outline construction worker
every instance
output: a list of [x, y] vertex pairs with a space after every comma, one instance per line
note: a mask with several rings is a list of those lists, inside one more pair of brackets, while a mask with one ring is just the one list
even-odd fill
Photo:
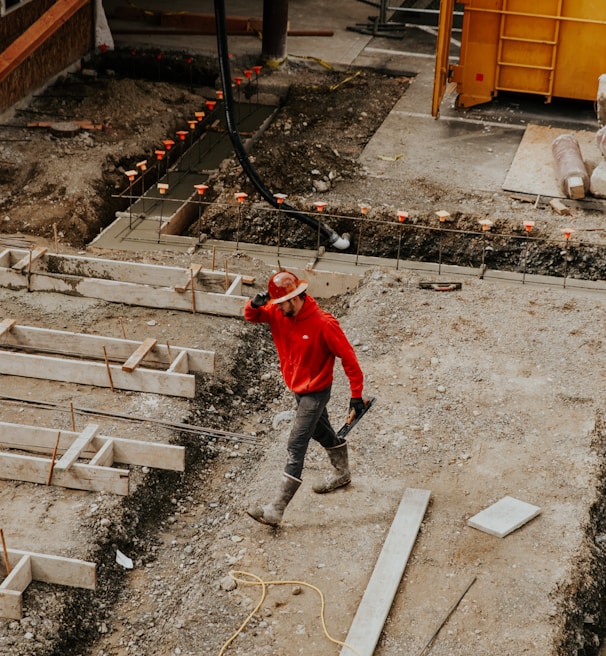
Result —
[[351, 393], [350, 415], [353, 419], [364, 411], [363, 388], [363, 375], [354, 350], [335, 317], [320, 308], [314, 298], [307, 293], [308, 282], [287, 271], [280, 271], [269, 279], [267, 292], [258, 294], [246, 304], [244, 314], [245, 320], [256, 323], [268, 323], [278, 353], [282, 375], [287, 386], [295, 395], [297, 412], [287, 445], [287, 460], [281, 484], [273, 501], [266, 505], [250, 507], [247, 512], [255, 520], [271, 526], [279, 525], [286, 507], [300, 486], [305, 457], [310, 439], [316, 440], [327, 452], [334, 469], [326, 480], [313, 486], [315, 493], [326, 493], [351, 483], [346, 440], [338, 438], [330, 423], [326, 407], [330, 399], [335, 357], [339, 357], [349, 381]]

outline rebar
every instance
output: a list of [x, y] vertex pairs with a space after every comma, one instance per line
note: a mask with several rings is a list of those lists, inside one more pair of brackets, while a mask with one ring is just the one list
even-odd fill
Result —
[[173, 422], [130, 414], [126, 414], [81, 407], [64, 407], [57, 403], [0, 395], [0, 399], [7, 402], [24, 404], [41, 409], [48, 409], [61, 412], [75, 413], [113, 418], [134, 422], [155, 424], [179, 431], [205, 435], [212, 439], [218, 439], [253, 444], [257, 443], [256, 437], [252, 435], [202, 427], [185, 423]]

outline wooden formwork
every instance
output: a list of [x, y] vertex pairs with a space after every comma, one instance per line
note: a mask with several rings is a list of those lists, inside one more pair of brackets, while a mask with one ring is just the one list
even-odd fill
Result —
[[11, 619], [20, 619], [22, 615], [22, 594], [33, 580], [47, 583], [94, 590], [96, 586], [96, 564], [85, 561], [38, 553], [5, 548], [0, 551], [0, 563], [5, 577], [0, 586], [0, 617]]
[[[24, 452], [28, 454], [0, 452], [0, 479], [22, 481], [90, 491], [102, 491], [125, 495], [129, 494], [129, 470], [112, 467], [116, 463], [178, 471], [185, 471], [185, 449], [181, 446], [153, 443], [98, 434], [99, 425], [89, 424], [80, 432], [0, 422], [0, 449]], [[30, 453], [40, 454], [44, 457], [29, 455]]]
[[0, 286], [12, 289], [62, 293], [133, 305], [165, 309], [171, 309], [227, 316], [241, 317], [248, 297], [242, 295], [243, 275], [204, 269], [200, 264], [194, 264], [188, 268], [163, 266], [86, 257], [62, 255], [48, 253], [46, 248], [27, 250], [9, 248], [0, 252]]
[[195, 372], [213, 373], [215, 368], [215, 352], [159, 344], [156, 339], [147, 339], [143, 342], [16, 325], [16, 320], [4, 319], [0, 324], [0, 374], [52, 380], [119, 389], [193, 398], [195, 394]]

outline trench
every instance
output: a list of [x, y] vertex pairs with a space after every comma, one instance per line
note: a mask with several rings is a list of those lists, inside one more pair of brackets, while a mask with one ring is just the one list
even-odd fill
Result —
[[[169, 517], [175, 513], [175, 499], [197, 508], [197, 512], [208, 514], [203, 472], [220, 456], [226, 446], [214, 438], [208, 439], [190, 432], [176, 432], [168, 443], [186, 447], [186, 464], [184, 473], [152, 470], [144, 474], [135, 467], [138, 483], [134, 493], [119, 500], [111, 511], [112, 523], [106, 530], [91, 525], [84, 528], [96, 536], [83, 559], [97, 563], [97, 588], [94, 592], [78, 589], [62, 589], [35, 582], [25, 594], [30, 615], [53, 616], [55, 625], [61, 627], [50, 645], [42, 649], [33, 648], [26, 656], [80, 656], [91, 651], [96, 640], [103, 636], [100, 627], [115, 623], [114, 609], [130, 584], [128, 572], [116, 564], [116, 549], [128, 554], [141, 567], [154, 562], [161, 547], [160, 535], [170, 526]], [[189, 420], [192, 424], [220, 430], [238, 430], [243, 412], [254, 412], [260, 400], [247, 394], [251, 379], [255, 381], [255, 388], [260, 398], [270, 400], [281, 394], [281, 388], [274, 382], [263, 378], [262, 373], [268, 369], [273, 358], [273, 347], [268, 336], [255, 331], [253, 326], [244, 323], [229, 367], [220, 375], [196, 375], [196, 397], [192, 401]], [[53, 597], [52, 610], [42, 600], [44, 596]], [[208, 532], [211, 540], [216, 529], [210, 525]], [[230, 506], [230, 499], [222, 499], [222, 506]], [[218, 408], [216, 413], [208, 413], [208, 406]], [[255, 339], [246, 336], [254, 331]], [[226, 513], [220, 509], [214, 514]], [[191, 502], [183, 502], [188, 496]]]

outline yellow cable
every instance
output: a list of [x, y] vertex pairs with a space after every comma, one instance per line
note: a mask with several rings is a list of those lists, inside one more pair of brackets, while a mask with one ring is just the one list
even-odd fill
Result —
[[[230, 571], [229, 574], [231, 578], [239, 584], [250, 585], [258, 585], [262, 587], [262, 592], [260, 600], [252, 611], [232, 636], [228, 639], [219, 652], [218, 656], [222, 656], [225, 652], [227, 648], [244, 629], [263, 604], [267, 594], [267, 586], [272, 585], [298, 585], [307, 587], [317, 592], [320, 597], [321, 603], [321, 621], [325, 637], [331, 642], [345, 648], [348, 648], [358, 656], [362, 656], [359, 651], [353, 647], [330, 636], [326, 626], [324, 613], [325, 609], [325, 601], [324, 596], [321, 590], [315, 586], [306, 582], [282, 580], [274, 581], [264, 581], [256, 575], [248, 572], [240, 571]], [[240, 576], [252, 577], [253, 581], [238, 578]]]
[[345, 78], [339, 82], [335, 84], [330, 86], [329, 89], [330, 91], [334, 91], [342, 85], [347, 83], [351, 81], [361, 74], [361, 73], [360, 69], [353, 74], [348, 77]]
[[317, 62], [322, 66], [332, 71], [334, 68], [331, 64], [320, 58], [312, 56], [300, 55], [296, 55], [292, 54], [288, 56], [300, 59], [311, 60]]

